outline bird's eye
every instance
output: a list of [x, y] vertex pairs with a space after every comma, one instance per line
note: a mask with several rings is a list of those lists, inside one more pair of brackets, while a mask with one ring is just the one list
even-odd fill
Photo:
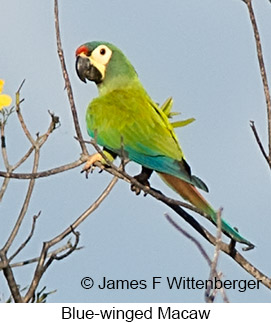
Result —
[[106, 49], [105, 48], [101, 48], [100, 50], [100, 54], [103, 55], [107, 54], [106, 53]]
[[108, 47], [106, 45], [102, 44], [103, 45], [100, 45], [92, 51], [91, 58], [97, 62], [98, 63], [102, 65], [107, 65], [112, 55], [112, 50]]

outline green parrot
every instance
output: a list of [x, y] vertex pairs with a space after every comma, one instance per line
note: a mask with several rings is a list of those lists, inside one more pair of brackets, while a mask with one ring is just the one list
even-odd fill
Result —
[[[104, 147], [104, 153], [106, 157], [113, 161], [115, 157], [125, 154], [128, 159], [142, 165], [142, 173], [135, 177], [146, 186], [152, 171], [156, 171], [164, 181], [185, 199], [209, 216], [215, 224], [217, 220], [217, 213], [200, 193], [198, 189], [208, 192], [208, 188], [201, 179], [192, 175], [173, 128], [182, 124], [170, 123], [169, 119], [172, 100], [166, 101], [161, 108], [152, 100], [142, 85], [134, 68], [124, 54], [115, 46], [107, 42], [93, 41], [81, 45], [76, 51], [76, 69], [79, 79], [86, 83], [86, 80], [95, 82], [98, 88], [99, 96], [91, 101], [86, 112], [86, 120], [88, 133], [91, 137], [96, 139], [98, 144]], [[224, 233], [236, 241], [253, 248], [253, 244], [244, 238], [222, 218], [222, 229]], [[90, 157], [85, 166], [85, 170], [89, 169], [97, 160], [106, 163], [101, 154], [96, 153]]]

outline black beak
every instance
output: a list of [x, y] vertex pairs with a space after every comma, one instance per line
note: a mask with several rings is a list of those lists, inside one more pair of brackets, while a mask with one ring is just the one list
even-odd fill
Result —
[[86, 83], [86, 79], [90, 80], [88, 81], [93, 81], [97, 84], [101, 83], [102, 81], [102, 75], [100, 71], [93, 65], [92, 65], [90, 61], [87, 57], [77, 56], [76, 63], [76, 71], [78, 76], [82, 82]]

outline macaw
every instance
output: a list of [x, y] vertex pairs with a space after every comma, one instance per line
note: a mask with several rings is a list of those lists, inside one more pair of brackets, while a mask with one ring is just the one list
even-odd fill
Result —
[[[97, 141], [98, 145], [103, 146], [105, 156], [112, 162], [116, 156], [123, 156], [123, 152], [128, 159], [142, 165], [142, 173], [135, 177], [146, 186], [152, 171], [156, 171], [165, 182], [185, 199], [209, 216], [215, 225], [217, 221], [217, 213], [197, 189], [208, 192], [208, 188], [203, 181], [191, 173], [190, 167], [187, 163], [173, 128], [183, 124], [170, 123], [169, 119], [172, 102], [171, 98], [160, 108], [150, 97], [142, 85], [134, 68], [122, 51], [109, 42], [93, 41], [81, 45], [76, 51], [76, 69], [79, 79], [86, 83], [86, 80], [95, 82], [98, 88], [99, 96], [93, 99], [86, 109], [86, 121], [88, 134]], [[222, 218], [222, 229], [224, 233], [237, 242], [253, 247], [253, 244], [243, 237]], [[97, 160], [106, 163], [102, 154], [96, 153], [90, 157], [84, 169], [89, 169]]]

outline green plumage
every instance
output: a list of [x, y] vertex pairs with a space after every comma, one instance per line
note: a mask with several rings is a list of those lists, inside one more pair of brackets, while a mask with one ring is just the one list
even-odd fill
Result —
[[128, 158], [148, 168], [154, 169], [159, 172], [164, 172], [180, 178], [206, 191], [207, 187], [202, 181], [191, 175], [189, 167], [185, 161], [176, 136], [174, 133], [173, 128], [164, 112], [151, 100], [141, 85], [136, 83], [130, 84], [121, 89], [117, 89], [100, 96], [92, 101], [88, 107], [86, 116], [88, 132], [92, 138], [96, 130], [98, 144], [120, 155], [122, 144]]
[[[198, 178], [191, 174], [190, 168], [185, 159], [173, 128], [185, 125], [193, 121], [194, 119], [171, 123], [169, 118], [175, 114], [171, 113], [172, 99], [168, 99], [160, 108], [149, 96], [141, 84], [134, 68], [122, 52], [112, 44], [104, 42], [91, 42], [83, 45], [77, 49], [77, 72], [80, 79], [85, 83], [86, 79], [96, 82], [100, 95], [90, 103], [87, 109], [86, 115], [87, 129], [90, 136], [97, 139], [98, 144], [119, 156], [124, 152], [129, 159], [149, 169], [157, 171], [171, 187], [177, 191], [186, 199], [206, 213], [216, 222], [216, 212], [195, 188], [196, 187], [208, 192], [207, 186]], [[244, 238], [223, 219], [222, 226], [223, 231], [237, 241], [253, 246], [250, 242]]]

